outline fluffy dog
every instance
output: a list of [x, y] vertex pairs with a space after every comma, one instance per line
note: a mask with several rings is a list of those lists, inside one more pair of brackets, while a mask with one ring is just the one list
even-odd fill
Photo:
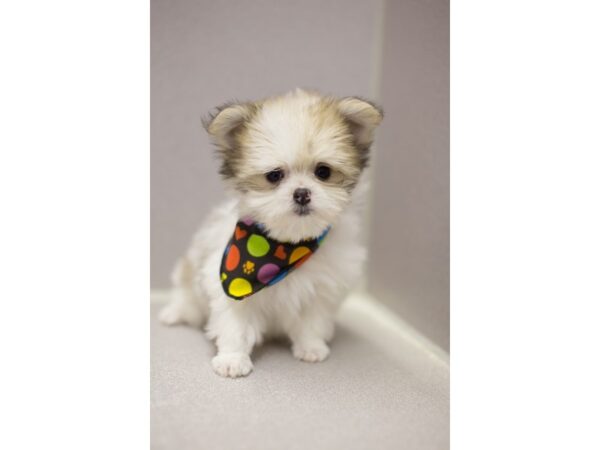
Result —
[[[218, 375], [230, 377], [246, 376], [253, 368], [250, 356], [254, 346], [261, 344], [266, 337], [286, 335], [291, 340], [293, 356], [303, 361], [314, 362], [325, 360], [329, 353], [328, 343], [334, 334], [334, 313], [353, 284], [359, 279], [366, 252], [359, 242], [360, 216], [359, 207], [365, 191], [365, 182], [361, 176], [367, 164], [375, 129], [383, 119], [381, 110], [369, 102], [356, 97], [337, 98], [299, 89], [284, 95], [253, 102], [227, 104], [219, 108], [204, 124], [216, 146], [221, 162], [220, 172], [233, 198], [212, 211], [196, 235], [190, 248], [178, 262], [172, 276], [173, 286], [171, 302], [160, 312], [160, 321], [169, 325], [184, 323], [199, 327], [206, 326], [207, 336], [215, 341], [218, 351], [211, 364]], [[249, 218], [260, 226], [270, 241], [292, 245], [319, 237], [328, 230], [327, 237], [308, 260], [278, 283], [269, 285], [241, 301], [228, 295], [223, 285], [224, 274], [220, 270], [240, 218]]]

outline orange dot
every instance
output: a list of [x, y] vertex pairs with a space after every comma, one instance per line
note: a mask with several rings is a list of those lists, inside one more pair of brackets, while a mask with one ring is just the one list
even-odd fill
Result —
[[306, 247], [302, 246], [293, 250], [293, 252], [292, 252], [289, 260], [289, 264], [293, 264], [294, 262], [307, 255], [311, 253], [310, 249]]
[[226, 270], [231, 271], [233, 271], [238, 265], [240, 261], [240, 254], [239, 250], [235, 244], [231, 244], [231, 246], [226, 259], [225, 266]]
[[307, 254], [299, 260], [294, 264], [294, 268], [296, 268], [296, 269], [306, 262], [309, 259], [310, 255], [311, 254]]

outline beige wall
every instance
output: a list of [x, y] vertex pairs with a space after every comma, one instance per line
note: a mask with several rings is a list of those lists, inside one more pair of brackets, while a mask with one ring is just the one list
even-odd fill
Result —
[[386, 6], [381, 94], [386, 115], [378, 135], [378, 150], [375, 162], [370, 240], [369, 289], [380, 299], [387, 303], [422, 332], [445, 349], [449, 348], [449, 12], [448, 2], [441, 0], [403, 0], [388, 2]]
[[182, 253], [203, 216], [222, 196], [222, 187], [216, 174], [217, 164], [199, 119], [211, 108], [229, 99], [250, 99], [285, 91], [297, 86], [310, 87], [338, 95], [361, 95], [379, 100], [387, 114], [378, 136], [371, 224], [371, 261], [368, 272], [371, 290], [439, 344], [447, 348], [448, 336], [448, 7], [446, 0], [389, 0], [382, 15], [382, 0], [282, 0], [242, 1], [152, 0], [151, 35], [151, 258], [152, 288], [166, 288], [173, 261]]
[[184, 251], [194, 231], [207, 211], [222, 197], [222, 187], [216, 174], [217, 168], [206, 134], [201, 125], [201, 117], [215, 106], [232, 99], [250, 99], [286, 91], [299, 86], [315, 88], [334, 94], [371, 96], [375, 28], [380, 1], [346, 0], [293, 0], [244, 1], [152, 0], [151, 7], [151, 273], [152, 288], [164, 288], [169, 285], [168, 276], [177, 257]]

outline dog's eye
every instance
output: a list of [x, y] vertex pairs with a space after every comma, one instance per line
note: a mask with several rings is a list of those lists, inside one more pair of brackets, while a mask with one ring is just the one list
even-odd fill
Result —
[[328, 179], [331, 175], [331, 169], [327, 166], [322, 164], [317, 166], [315, 170], [315, 174], [319, 179], [324, 181]]
[[282, 179], [283, 179], [284, 175], [283, 171], [281, 169], [278, 169], [271, 171], [266, 174], [266, 178], [269, 182], [274, 184], [278, 182]]

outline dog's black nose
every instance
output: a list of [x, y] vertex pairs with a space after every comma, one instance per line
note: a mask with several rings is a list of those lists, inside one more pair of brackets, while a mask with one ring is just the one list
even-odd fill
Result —
[[296, 203], [303, 206], [309, 203], [311, 198], [311, 192], [309, 189], [303, 188], [298, 188], [294, 191], [293, 196], [293, 198]]

